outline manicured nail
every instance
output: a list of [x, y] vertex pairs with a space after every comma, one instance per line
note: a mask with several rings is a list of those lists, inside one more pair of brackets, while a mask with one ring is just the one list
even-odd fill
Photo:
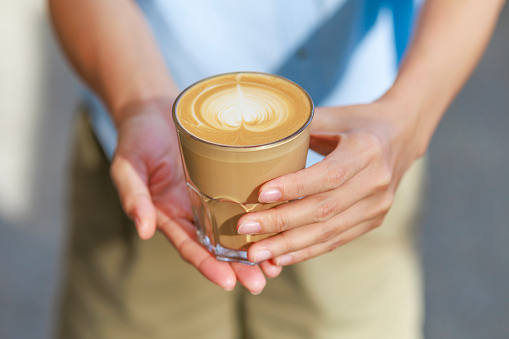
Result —
[[238, 231], [239, 234], [243, 234], [245, 235], [249, 234], [253, 234], [257, 233], [261, 231], [261, 226], [258, 222], [252, 221], [245, 221], [239, 226]]
[[256, 251], [254, 258], [254, 262], [257, 263], [270, 259], [272, 257], [272, 253], [268, 250], [261, 250], [257, 252]]
[[275, 260], [276, 265], [278, 266], [282, 266], [290, 264], [292, 262], [293, 258], [291, 255], [283, 255], [279, 257]]
[[258, 201], [268, 203], [280, 201], [278, 200], [281, 199], [282, 195], [280, 191], [276, 189], [267, 189], [269, 190], [264, 190], [260, 193]]

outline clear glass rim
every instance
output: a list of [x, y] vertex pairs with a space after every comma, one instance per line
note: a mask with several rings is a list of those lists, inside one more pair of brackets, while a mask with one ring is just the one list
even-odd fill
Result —
[[[183, 90], [178, 96], [174, 102], [172, 108], [172, 117], [175, 125], [178, 131], [195, 140], [202, 143], [221, 148], [253, 150], [275, 146], [287, 142], [305, 131], [311, 122], [314, 116], [315, 107], [312, 99], [307, 91], [299, 85], [291, 80], [279, 75], [261, 72], [247, 71], [241, 71], [239, 72], [231, 72], [218, 74], [204, 78], [192, 84]], [[295, 132], [283, 138], [268, 143], [253, 145], [228, 145], [216, 143], [200, 138], [192, 134], [183, 127], [178, 120], [177, 116], [176, 109], [181, 98], [188, 90], [201, 83], [218, 77], [232, 75], [237, 75], [240, 74], [256, 74], [271, 77], [276, 77], [293, 84], [305, 94], [310, 104], [310, 109], [311, 111], [309, 117], [303, 125]]]

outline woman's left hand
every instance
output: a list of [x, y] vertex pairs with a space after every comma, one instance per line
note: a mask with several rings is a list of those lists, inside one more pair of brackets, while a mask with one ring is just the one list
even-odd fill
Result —
[[259, 190], [259, 202], [272, 202], [291, 201], [272, 209], [244, 215], [237, 224], [239, 234], [280, 233], [272, 237], [253, 244], [248, 251], [248, 259], [253, 262], [260, 262], [272, 259], [275, 264], [282, 266], [301, 262], [332, 250], [381, 225], [384, 217], [391, 207], [395, 190], [403, 174], [416, 158], [425, 153], [417, 143], [417, 122], [412, 120], [413, 114], [398, 114], [389, 103], [380, 100], [371, 104], [340, 107], [317, 107], [311, 129], [310, 149], [327, 156], [317, 164], [297, 172], [279, 177], [264, 184]]

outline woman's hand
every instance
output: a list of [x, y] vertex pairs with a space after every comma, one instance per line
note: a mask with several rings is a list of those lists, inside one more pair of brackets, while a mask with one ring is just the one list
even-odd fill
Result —
[[233, 290], [237, 280], [254, 294], [261, 292], [266, 282], [263, 271], [267, 277], [276, 277], [282, 269], [269, 262], [260, 263], [260, 267], [217, 261], [198, 241], [192, 219], [192, 213], [179, 152], [175, 128], [171, 119], [171, 100], [156, 99], [129, 105], [119, 114], [122, 118], [118, 126], [118, 146], [112, 163], [111, 174], [125, 211], [135, 223], [140, 237], [147, 240], [154, 235], [156, 228], [163, 232], [179, 252], [182, 258], [194, 266], [209, 280], [227, 290]]
[[246, 234], [281, 233], [275, 236], [256, 243], [249, 248], [248, 257], [250, 261], [257, 262], [273, 259], [274, 264], [282, 266], [304, 261], [332, 250], [381, 225], [384, 218], [391, 206], [396, 188], [404, 172], [423, 152], [416, 139], [416, 121], [412, 120], [415, 115], [398, 113], [388, 100], [380, 100], [372, 104], [341, 107], [318, 107], [311, 128], [311, 138], [310, 147], [317, 152], [326, 156], [324, 160], [306, 169], [271, 180], [260, 188], [259, 202], [292, 201], [269, 210], [245, 215], [238, 221], [238, 233]]
[[[467, 3], [457, 0], [429, 0], [423, 5], [411, 44], [398, 68], [398, 75], [391, 87], [382, 98], [371, 104], [342, 107], [318, 108], [312, 126], [311, 148], [326, 156], [324, 160], [307, 169], [271, 180], [261, 187], [259, 197], [260, 202], [293, 201], [270, 210], [245, 215], [238, 222], [238, 233], [243, 234], [258, 234], [280, 232], [280, 234], [252, 245], [247, 252], [249, 260], [255, 262], [271, 259], [278, 265], [286, 265], [300, 262], [327, 252], [358, 237], [381, 224], [392, 203], [393, 196], [401, 177], [414, 160], [423, 155], [438, 123], [449, 105], [475, 67], [489, 40], [505, 1], [471, 1]], [[471, 23], [474, 18], [477, 24], [473, 29]]]

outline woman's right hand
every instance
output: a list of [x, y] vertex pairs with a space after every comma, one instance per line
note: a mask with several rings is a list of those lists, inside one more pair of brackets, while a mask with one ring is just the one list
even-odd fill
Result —
[[111, 167], [111, 175], [116, 187], [125, 212], [135, 222], [140, 238], [150, 239], [158, 228], [165, 235], [179, 252], [182, 258], [194, 266], [209, 280], [227, 290], [231, 290], [235, 287], [237, 280], [253, 294], [259, 294], [267, 283], [264, 274], [270, 278], [278, 276], [282, 269], [266, 261], [257, 266], [249, 266], [244, 264], [220, 262], [198, 242], [192, 216], [190, 203], [186, 186], [176, 133], [170, 113], [173, 99], [153, 99], [152, 100], [131, 104], [122, 109], [117, 116], [123, 117], [117, 122], [118, 134], [118, 143]]

